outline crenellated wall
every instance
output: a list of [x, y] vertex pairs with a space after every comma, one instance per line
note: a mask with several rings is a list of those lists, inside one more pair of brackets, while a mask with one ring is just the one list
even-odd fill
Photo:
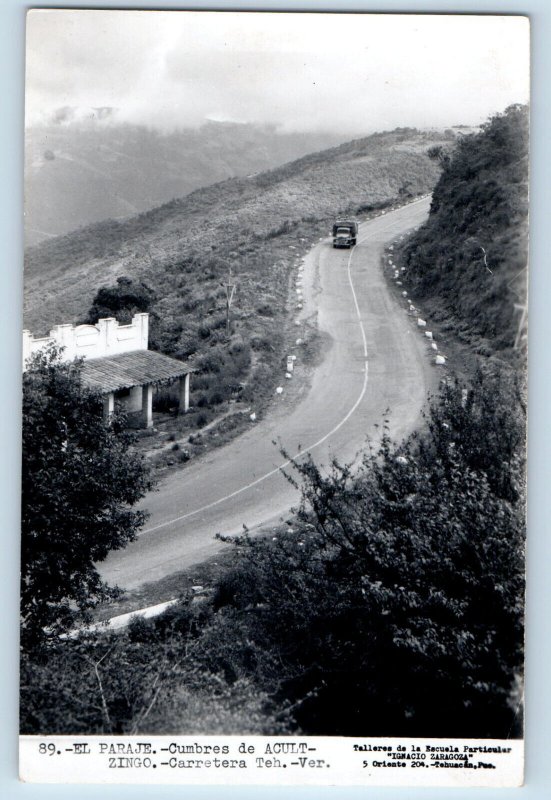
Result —
[[121, 325], [113, 318], [100, 319], [96, 325], [81, 325], [61, 324], [52, 329], [48, 337], [34, 338], [29, 330], [23, 330], [23, 369], [25, 370], [28, 357], [53, 343], [63, 348], [61, 359], [65, 361], [72, 361], [75, 357], [96, 358], [128, 352], [148, 349], [148, 327], [149, 317], [148, 313], [136, 313], [129, 325]]

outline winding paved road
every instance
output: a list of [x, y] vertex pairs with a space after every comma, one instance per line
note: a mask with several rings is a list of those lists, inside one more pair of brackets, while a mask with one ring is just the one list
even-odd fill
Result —
[[361, 225], [357, 246], [350, 250], [334, 250], [328, 239], [313, 248], [305, 259], [303, 278], [304, 308], [301, 313], [304, 319], [317, 312], [318, 327], [328, 335], [327, 351], [312, 377], [311, 386], [298, 403], [290, 407], [285, 392], [275, 400], [273, 412], [234, 441], [169, 476], [141, 503], [152, 515], [137, 540], [122, 551], [113, 552], [99, 568], [103, 578], [128, 590], [162, 578], [208, 558], [222, 547], [213, 535], [219, 532], [230, 535], [278, 521], [299, 499], [297, 492], [279, 471], [284, 461], [273, 441], [278, 441], [293, 456], [300, 452], [311, 452], [317, 463], [327, 464], [334, 455], [342, 462], [351, 462], [368, 437], [374, 440], [386, 409], [390, 409], [390, 435], [399, 439], [415, 428], [427, 395], [438, 376], [427, 351], [427, 340], [419, 334], [397, 299], [392, 296], [382, 275], [381, 254], [387, 243], [426, 220], [430, 199], [422, 199]]

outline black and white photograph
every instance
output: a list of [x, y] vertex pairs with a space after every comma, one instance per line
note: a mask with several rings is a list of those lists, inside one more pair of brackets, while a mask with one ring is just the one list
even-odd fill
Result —
[[65, 782], [282, 783], [393, 785], [519, 786], [523, 777], [525, 592], [530, 24], [523, 16], [286, 12], [35, 9], [26, 14], [22, 438], [20, 729], [22, 779]]

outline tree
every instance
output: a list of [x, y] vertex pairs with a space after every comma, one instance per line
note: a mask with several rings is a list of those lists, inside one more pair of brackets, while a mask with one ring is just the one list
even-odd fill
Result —
[[136, 282], [125, 276], [119, 276], [114, 286], [104, 286], [100, 287], [94, 298], [93, 303], [88, 313], [88, 322], [93, 325], [101, 318], [114, 316], [120, 323], [125, 324], [129, 323], [136, 312], [149, 312], [155, 299], [155, 292], [143, 282]]
[[523, 576], [523, 427], [518, 386], [500, 377], [479, 375], [466, 393], [460, 385], [448, 385], [428, 416], [426, 430], [395, 449], [384, 436], [380, 450], [366, 455], [359, 475], [338, 464], [323, 472], [311, 461], [296, 463], [304, 484], [304, 504], [286, 533], [279, 526], [272, 536], [242, 537], [233, 556], [233, 565], [218, 582], [214, 596], [197, 603], [189, 591], [163, 617], [138, 621], [118, 635], [99, 633], [54, 642], [45, 651], [26, 653], [22, 663], [22, 727], [26, 733], [225, 733], [330, 735], [507, 738], [521, 734], [519, 689], [522, 672]]
[[[522, 670], [524, 564], [523, 425], [517, 388], [495, 378], [479, 376], [465, 396], [460, 385], [445, 387], [440, 403], [432, 407], [426, 431], [395, 449], [385, 436], [379, 451], [365, 456], [359, 475], [336, 463], [328, 475], [309, 460], [296, 465], [304, 483], [304, 502], [294, 532], [271, 539], [242, 539], [243, 556], [236, 570], [222, 581], [216, 603], [223, 613], [212, 641], [218, 641], [220, 663], [231, 663], [235, 675], [252, 671], [294, 706], [297, 725], [310, 735], [385, 735], [483, 737], [503, 738], [520, 734], [518, 688]], [[233, 634], [224, 633], [223, 618], [233, 626]]]
[[440, 166], [445, 168], [449, 165], [450, 161], [450, 155], [448, 151], [441, 145], [435, 145], [430, 147], [427, 151], [427, 156], [432, 160], [437, 162]]
[[118, 411], [109, 423], [103, 422], [101, 397], [88, 389], [81, 383], [81, 362], [60, 363], [58, 350], [53, 349], [35, 355], [23, 379], [22, 561], [21, 597], [23, 638], [31, 642], [66, 629], [78, 618], [86, 619], [91, 608], [114, 593], [101, 579], [95, 564], [104, 560], [111, 550], [123, 547], [133, 539], [146, 517], [145, 512], [131, 509], [150, 487], [147, 470], [142, 459], [129, 450], [133, 438], [124, 428], [124, 416]]

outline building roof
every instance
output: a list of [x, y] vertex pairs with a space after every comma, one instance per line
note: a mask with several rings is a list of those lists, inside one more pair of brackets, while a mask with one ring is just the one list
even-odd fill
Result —
[[82, 370], [82, 380], [85, 385], [102, 393], [106, 393], [141, 385], [168, 383], [196, 370], [187, 364], [155, 351], [145, 350], [140, 350], [111, 356], [84, 360]]

